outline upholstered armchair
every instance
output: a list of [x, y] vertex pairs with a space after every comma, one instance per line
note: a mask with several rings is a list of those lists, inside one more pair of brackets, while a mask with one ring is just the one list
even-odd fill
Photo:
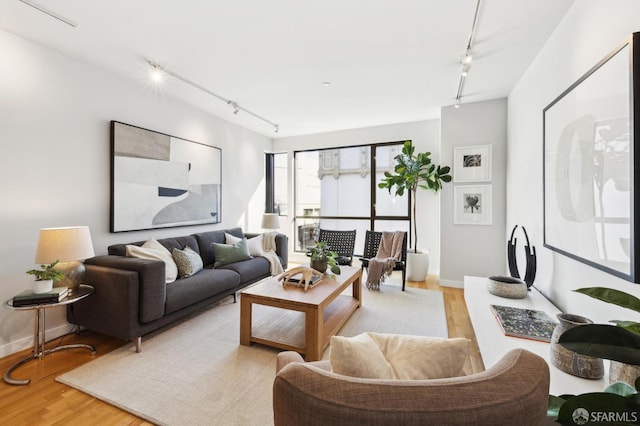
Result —
[[545, 361], [537, 355], [522, 349], [509, 351], [497, 364], [483, 372], [454, 378], [423, 380], [385, 380], [356, 378], [332, 373], [329, 361], [321, 361], [305, 363], [300, 355], [294, 352], [283, 352], [278, 355], [276, 376], [273, 387], [274, 422], [276, 426], [401, 425], [547, 425], [546, 413], [548, 404], [549, 370]]

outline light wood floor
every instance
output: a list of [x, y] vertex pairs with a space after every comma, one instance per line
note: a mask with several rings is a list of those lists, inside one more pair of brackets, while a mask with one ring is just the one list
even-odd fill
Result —
[[[125, 344], [124, 341], [88, 331], [78, 334], [65, 335], [63, 344], [78, 342], [93, 344], [97, 350], [97, 355], [91, 355], [88, 350], [74, 349], [50, 354], [42, 360], [32, 361], [19, 368], [12, 377], [18, 379], [31, 379], [31, 384], [24, 386], [11, 386], [1, 381], [0, 386], [0, 424], [23, 425], [146, 425], [150, 423], [65, 385], [55, 382], [55, 377], [107, 353]], [[409, 282], [409, 286], [442, 291], [444, 296], [448, 327], [449, 337], [466, 337], [474, 342], [470, 356], [464, 370], [468, 374], [484, 370], [466, 307], [462, 289], [440, 287], [437, 283], [437, 277], [429, 276], [425, 283]], [[13, 364], [30, 355], [30, 349], [19, 353], [0, 359], [0, 370], [2, 374]], [[60, 339], [55, 339], [48, 347], [58, 344]]]

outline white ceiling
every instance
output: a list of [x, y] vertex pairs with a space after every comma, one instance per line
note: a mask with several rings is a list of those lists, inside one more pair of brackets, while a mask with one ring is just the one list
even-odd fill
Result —
[[[37, 4], [77, 23], [74, 28], [17, 0], [0, 0], [0, 28], [57, 50], [109, 69], [135, 81], [148, 90], [162, 90], [163, 94], [187, 102], [224, 119], [273, 138], [439, 118], [440, 107], [453, 104], [460, 77], [460, 60], [466, 48], [476, 7], [476, 0], [120, 0], [97, 1], [77, 0], [32, 0]], [[472, 44], [473, 62], [462, 92], [462, 104], [506, 96], [533, 59], [571, 4], [573, 0], [481, 0], [476, 31]], [[243, 112], [234, 115], [230, 106], [167, 75], [160, 88], [151, 86], [149, 59], [209, 90], [226, 98], [280, 126], [276, 135], [273, 127]]]

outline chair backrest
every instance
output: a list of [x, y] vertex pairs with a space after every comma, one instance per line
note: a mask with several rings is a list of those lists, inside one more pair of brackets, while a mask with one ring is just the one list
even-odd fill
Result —
[[308, 363], [300, 362], [281, 363], [279, 358], [288, 356], [287, 352], [278, 354], [280, 369], [275, 378], [273, 389], [274, 422], [276, 426], [318, 426], [363, 425], [380, 426], [393, 424], [414, 425], [453, 425], [457, 426], [476, 425], [546, 425], [549, 389], [549, 368], [544, 359], [523, 349], [514, 349], [485, 371], [467, 376], [429, 380], [387, 380], [365, 379], [343, 376], [332, 372], [323, 365], [326, 361]]
[[[377, 254], [380, 244], [382, 236], [382, 232], [376, 231], [371, 231], [367, 230], [365, 236], [365, 243], [363, 253], [363, 258], [368, 259], [374, 258]], [[404, 232], [404, 236], [402, 248], [402, 256], [401, 260], [406, 262], [407, 252], [407, 234], [408, 233]]]
[[351, 259], [353, 257], [356, 237], [356, 230], [341, 231], [339, 230], [329, 230], [320, 228], [318, 236], [318, 242], [324, 242], [334, 251], [340, 256]]

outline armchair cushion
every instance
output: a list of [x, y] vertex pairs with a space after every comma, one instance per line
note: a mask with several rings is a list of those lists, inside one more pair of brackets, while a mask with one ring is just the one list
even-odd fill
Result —
[[418, 380], [455, 377], [462, 375], [464, 365], [468, 355], [470, 344], [469, 340], [464, 338], [445, 339], [421, 336], [374, 333], [370, 332], [351, 337], [333, 336], [331, 342], [330, 358], [332, 371], [338, 374], [355, 377], [377, 379]]

